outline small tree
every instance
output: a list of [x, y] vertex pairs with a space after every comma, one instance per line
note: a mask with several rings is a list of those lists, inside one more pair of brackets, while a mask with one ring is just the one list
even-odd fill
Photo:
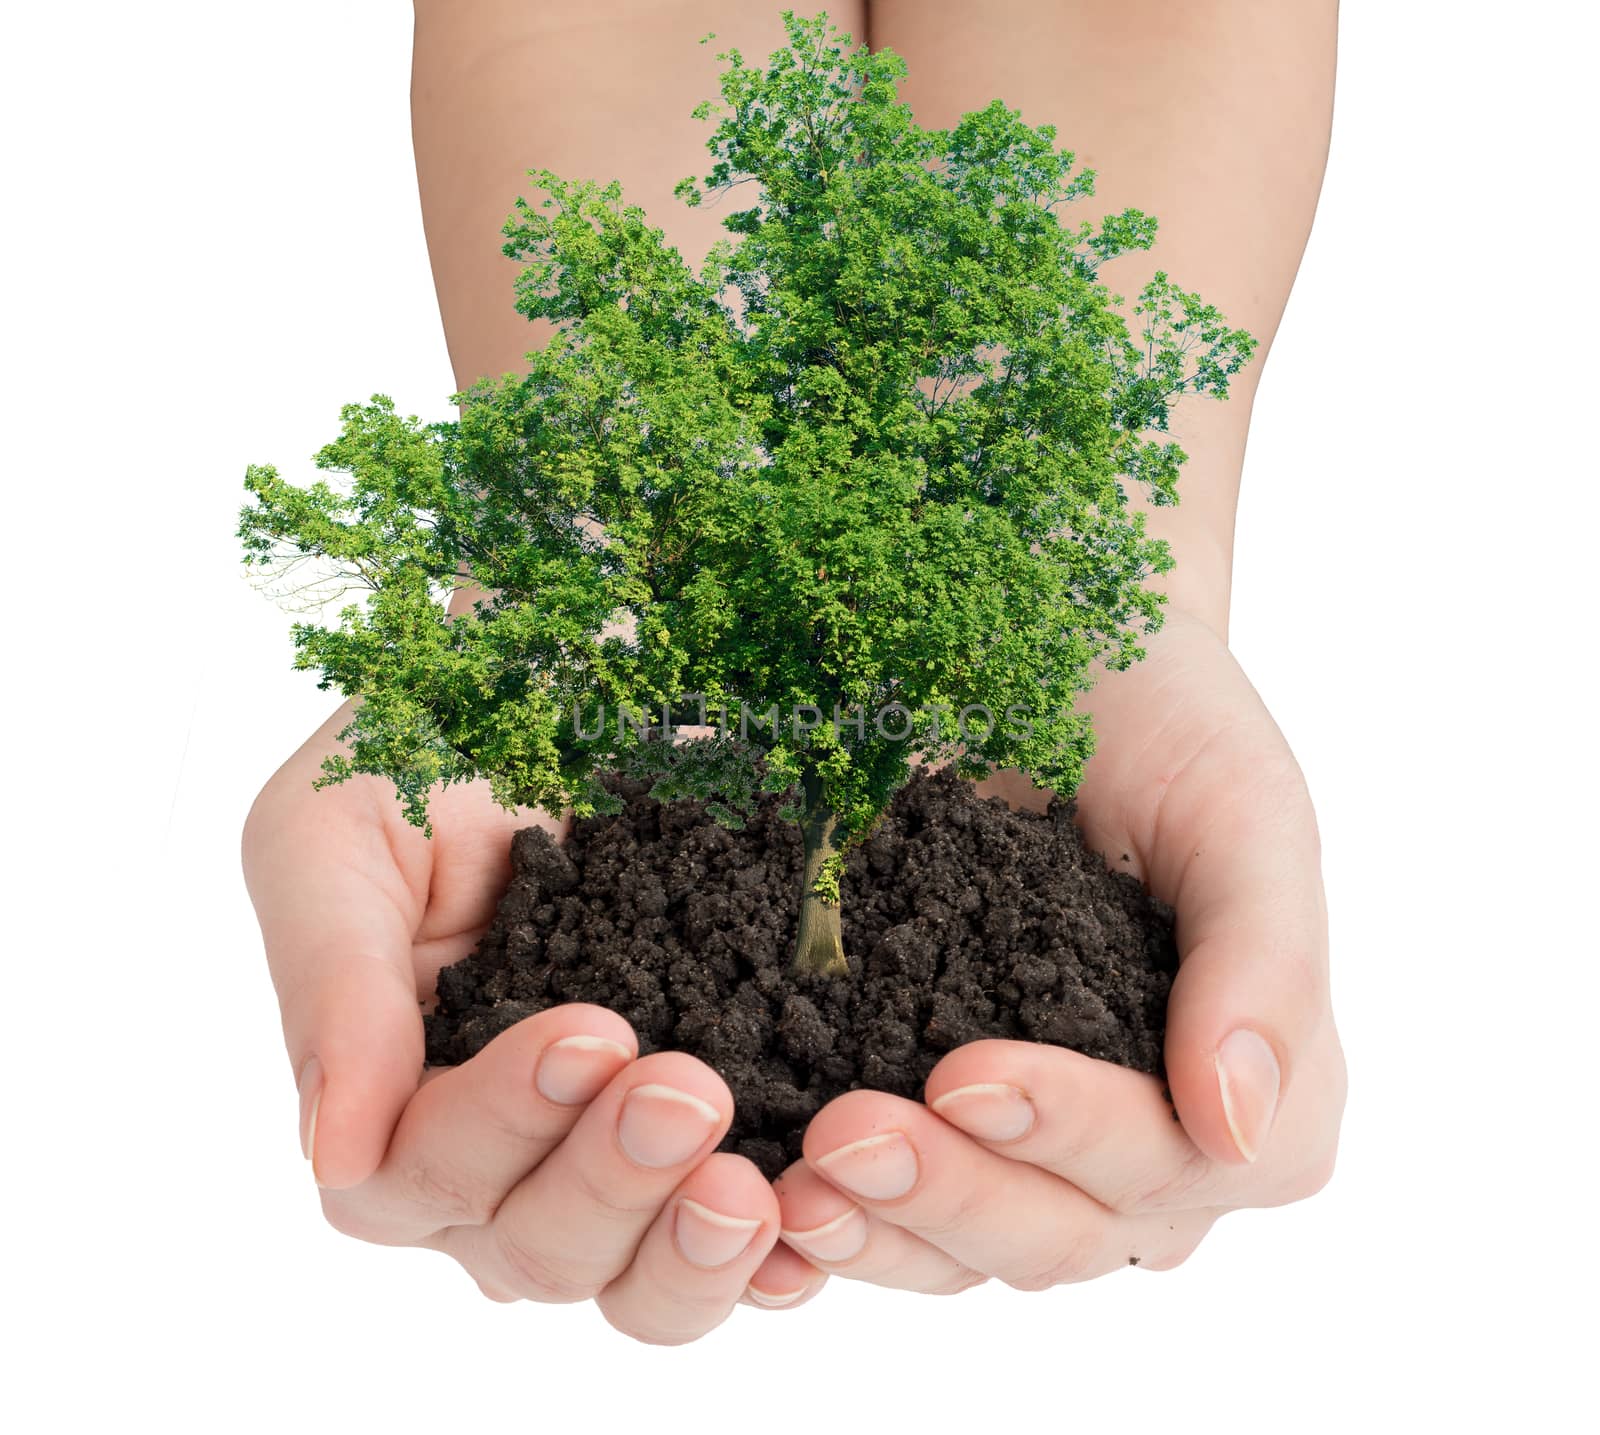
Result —
[[[839, 885], [844, 859], [921, 760], [955, 759], [964, 775], [1018, 766], [1040, 784], [1071, 792], [1093, 747], [1089, 720], [1074, 707], [1096, 663], [1124, 669], [1160, 621], [1162, 600], [1143, 585], [1172, 562], [1127, 502], [1128, 482], [1169, 504], [1185, 453], [1161, 434], [1181, 393], [1224, 395], [1255, 341], [1160, 272], [1140, 293], [1137, 342], [1096, 270], [1109, 257], [1153, 243], [1157, 221], [1135, 209], [1072, 228], [1057, 209], [1093, 192], [1093, 174], [998, 100], [947, 130], [922, 131], [895, 95], [905, 62], [785, 11], [789, 43], [761, 72], [728, 50], [711, 141], [712, 174], [676, 187], [690, 205], [752, 185], [698, 276], [619, 190], [534, 171], [543, 202], [517, 201], [504, 252], [523, 261], [516, 307], [558, 327], [524, 372], [481, 382], [457, 397], [459, 420], [422, 424], [382, 397], [343, 409], [343, 432], [315, 460], [350, 481], [295, 488], [269, 467], [251, 467], [241, 533], [251, 565], [316, 558], [367, 592], [334, 626], [296, 624], [297, 663], [360, 701], [321, 782], [369, 772], [392, 779], [410, 820], [424, 826], [432, 786], [486, 775], [498, 802], [615, 811], [604, 773], [646, 773], [660, 799], [695, 796], [736, 827], [762, 792], [786, 792], [806, 850], [795, 962], [806, 970], [843, 971]], [[467, 615], [446, 616], [441, 597], [467, 581], [489, 593]], [[692, 714], [701, 734], [675, 743], [669, 729]]]

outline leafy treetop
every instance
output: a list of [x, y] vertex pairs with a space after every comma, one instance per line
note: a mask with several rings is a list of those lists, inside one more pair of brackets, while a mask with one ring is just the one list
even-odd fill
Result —
[[[296, 664], [360, 700], [323, 780], [370, 772], [393, 780], [410, 819], [422, 825], [433, 786], [485, 775], [500, 803], [611, 810], [600, 776], [615, 769], [650, 772], [662, 798], [695, 794], [735, 826], [760, 791], [793, 791], [809, 854], [802, 921], [801, 959], [838, 967], [837, 882], [842, 854], [868, 830], [917, 759], [955, 759], [966, 774], [1013, 766], [1061, 792], [1075, 788], [1094, 739], [1075, 703], [1097, 665], [1125, 668], [1160, 621], [1162, 599], [1143, 585], [1172, 561], [1126, 500], [1130, 484], [1169, 504], [1185, 452], [1164, 435], [1171, 405], [1184, 393], [1222, 396], [1256, 341], [1158, 272], [1139, 294], [1137, 339], [1096, 271], [1109, 258], [1153, 244], [1157, 221], [1136, 209], [1073, 226], [1060, 209], [1093, 193], [1094, 174], [998, 100], [947, 130], [921, 130], [895, 94], [905, 61], [786, 10], [789, 43], [760, 70], [727, 50], [709, 145], [712, 172], [675, 192], [693, 206], [709, 195], [747, 197], [698, 274], [619, 190], [535, 170], [541, 201], [517, 200], [504, 251], [522, 262], [516, 307], [557, 327], [523, 372], [485, 379], [457, 397], [459, 419], [423, 424], [381, 397], [342, 409], [342, 432], [315, 460], [348, 481], [294, 487], [270, 467], [251, 467], [240, 534], [254, 566], [313, 558], [365, 592], [336, 625], [296, 624]], [[617, 713], [655, 712], [691, 693], [731, 715], [725, 735], [674, 745]], [[490, 595], [452, 618], [440, 598], [466, 582]]]

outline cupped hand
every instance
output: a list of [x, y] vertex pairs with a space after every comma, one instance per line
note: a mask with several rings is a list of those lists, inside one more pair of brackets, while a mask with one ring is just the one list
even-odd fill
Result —
[[[1221, 639], [1202, 622], [1174, 613], [1140, 665], [1104, 680], [1091, 701], [1100, 744], [1078, 798], [1089, 842], [1176, 907], [1180, 965], [1171, 995], [1165, 1049], [1170, 1105], [1161, 1080], [1044, 1044], [992, 1040], [961, 1047], [942, 1060], [926, 1082], [926, 1105], [867, 1090], [841, 1096], [812, 1119], [799, 1161], [778, 1182], [784, 1241], [822, 1270], [900, 1288], [952, 1293], [993, 1277], [1027, 1291], [1090, 1278], [1131, 1265], [1168, 1270], [1187, 1258], [1220, 1215], [1237, 1208], [1284, 1204], [1316, 1193], [1331, 1175], [1345, 1095], [1345, 1069], [1329, 1000], [1326, 919], [1315, 818], [1300, 770], [1276, 726]], [[1015, 800], [1027, 784], [1008, 773], [987, 785]]]
[[457, 1258], [491, 1299], [568, 1302], [594, 1298], [613, 1325], [645, 1341], [681, 1344], [716, 1327], [740, 1299], [762, 1305], [797, 1305], [821, 1287], [822, 1276], [777, 1241], [778, 1213], [773, 1190], [750, 1161], [713, 1151], [732, 1121], [732, 1098], [720, 1076], [687, 1054], [664, 1052], [638, 1059], [636, 1035], [619, 1015], [588, 1004], [557, 1007], [517, 1023], [461, 1067], [425, 1073], [421, 1008], [441, 967], [467, 954], [490, 919], [508, 878], [511, 833], [535, 820], [559, 833], [561, 824], [544, 813], [508, 813], [491, 802], [485, 783], [449, 788], [431, 799], [432, 839], [406, 823], [387, 783], [363, 777], [320, 791], [311, 786], [349, 716], [342, 708], [270, 780], [253, 805], [242, 841], [246, 879], [260, 922], [300, 1095], [301, 1135], [329, 1221], [342, 1232], [376, 1243], [431, 1247]]

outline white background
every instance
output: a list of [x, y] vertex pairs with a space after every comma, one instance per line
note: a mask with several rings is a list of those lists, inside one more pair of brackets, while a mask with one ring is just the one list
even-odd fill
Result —
[[278, 0], [273, 5], [72, 3], [6, 7], [3, 34], [5, 499], [11, 616], [6, 633], [7, 1058], [5, 1303], [16, 1321], [0, 1405], [20, 1429], [677, 1429], [1574, 1429], [1594, 1413], [1578, 1370], [1593, 1354], [1595, 875], [1592, 685], [1595, 546], [1592, 13], [1587, 5], [1390, 4], [1346, 7], [1332, 154], [1315, 231], [1256, 404], [1239, 538], [1235, 645], [1308, 770], [1326, 840], [1338, 1015], [1353, 1078], [1338, 1175], [1311, 1203], [1227, 1218], [1178, 1273], [1137, 1272], [1033, 1297], [993, 1287], [947, 1302], [837, 1283], [803, 1311], [779, 1317], [744, 1309], [707, 1341], [676, 1351], [635, 1346], [589, 1308], [493, 1307], [441, 1256], [360, 1246], [324, 1227], [296, 1142], [294, 1094], [236, 854], [240, 820], [262, 780], [333, 704], [290, 665], [285, 616], [241, 580], [233, 529], [248, 460], [304, 474], [344, 401], [384, 389], [406, 410], [443, 417], [452, 386], [420, 226], [408, 131], [409, 6]]

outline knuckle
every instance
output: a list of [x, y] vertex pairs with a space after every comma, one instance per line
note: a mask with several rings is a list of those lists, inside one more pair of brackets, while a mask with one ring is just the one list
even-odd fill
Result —
[[564, 1129], [550, 1123], [531, 1110], [515, 1110], [508, 1112], [495, 1103], [487, 1103], [478, 1113], [489, 1134], [496, 1139], [522, 1147], [537, 1145], [542, 1149], [564, 1134]]
[[612, 1313], [604, 1312], [605, 1318], [611, 1326], [626, 1337], [642, 1344], [661, 1347], [673, 1347], [689, 1344], [706, 1333], [702, 1331], [676, 1332], [644, 1327]]
[[1023, 1148], [1012, 1154], [1072, 1181], [1074, 1173], [1100, 1163], [1106, 1150], [1115, 1149], [1128, 1138], [1117, 1108], [1110, 1103], [1088, 1105], [1075, 1103], [1064, 1109], [1057, 1108], [1051, 1111], [1048, 1131], [1039, 1137], [1037, 1153], [1026, 1148], [1035, 1138], [1024, 1138]]
[[422, 1207], [430, 1213], [444, 1218], [443, 1225], [482, 1224], [492, 1216], [492, 1205], [486, 1194], [455, 1173], [433, 1162], [419, 1162], [404, 1169], [399, 1177], [400, 1194], [407, 1203]]
[[645, 1319], [631, 1302], [607, 1299], [603, 1294], [596, 1302], [604, 1319], [620, 1333], [643, 1344], [668, 1347], [685, 1345], [698, 1339], [723, 1322], [731, 1308], [729, 1302], [719, 1302], [715, 1310], [707, 1310], [705, 1320], [673, 1323]]
[[982, 1219], [986, 1204], [985, 1194], [969, 1185], [958, 1193], [953, 1204], [931, 1219], [915, 1221], [914, 1229], [935, 1245], [940, 1245]]
[[1057, 1115], [1047, 1141], [1041, 1141], [1038, 1155], [1028, 1154], [1023, 1158], [1057, 1171], [1074, 1169], [1102, 1143], [1106, 1135], [1104, 1123], [1098, 1113], [1078, 1110]]
[[508, 1228], [493, 1227], [496, 1256], [510, 1278], [507, 1285], [527, 1298], [541, 1303], [568, 1304], [593, 1298], [601, 1284], [567, 1267], [557, 1258], [528, 1244]]
[[1092, 1233], [1084, 1233], [1069, 1238], [1059, 1247], [1051, 1252], [1047, 1263], [1040, 1267], [1006, 1278], [1006, 1284], [1013, 1289], [1024, 1292], [1039, 1292], [1061, 1284], [1081, 1282], [1099, 1274], [1101, 1249], [1099, 1240]]
[[1166, 1272], [1175, 1270], [1184, 1265], [1195, 1252], [1209, 1231], [1212, 1222], [1208, 1221], [1203, 1228], [1189, 1235], [1154, 1258], [1140, 1261], [1143, 1268], [1157, 1272]]
[[1160, 1257], [1153, 1259], [1143, 1259], [1138, 1262], [1141, 1269], [1154, 1272], [1166, 1272], [1174, 1270], [1183, 1265], [1193, 1253], [1193, 1247], [1164, 1254]]
[[925, 1293], [935, 1295], [957, 1295], [987, 1283], [989, 1277], [981, 1272], [964, 1268], [944, 1281], [931, 1286]]
[[480, 1277], [474, 1276], [473, 1278], [481, 1294], [490, 1301], [499, 1304], [519, 1303], [522, 1298]]
[[629, 1201], [580, 1162], [575, 1164], [571, 1177], [574, 1193], [588, 1210], [608, 1222], [635, 1225], [643, 1218], [654, 1218], [663, 1203], [660, 1199]]
[[1127, 1215], [1193, 1205], [1203, 1184], [1211, 1173], [1211, 1165], [1206, 1155], [1197, 1148], [1188, 1152], [1177, 1167], [1162, 1175], [1124, 1188], [1114, 1193], [1107, 1205], [1118, 1214]]
[[1173, 1252], [1159, 1268], [1164, 1271], [1169, 1271], [1177, 1269], [1185, 1264], [1196, 1251], [1203, 1237], [1203, 1235], [1185, 1243]]
[[689, 1321], [698, 1331], [708, 1330], [726, 1318], [734, 1303], [733, 1298], [724, 1292], [712, 1289], [697, 1290], [681, 1289], [675, 1293], [672, 1304], [676, 1310], [689, 1317]]
[[390, 1244], [381, 1222], [361, 1202], [350, 1200], [340, 1192], [323, 1192], [321, 1206], [324, 1219], [331, 1228], [343, 1236], [373, 1244]]
[[1307, 1199], [1320, 1193], [1330, 1182], [1334, 1174], [1337, 1160], [1336, 1147], [1320, 1154], [1305, 1166], [1289, 1184], [1286, 1203]]

